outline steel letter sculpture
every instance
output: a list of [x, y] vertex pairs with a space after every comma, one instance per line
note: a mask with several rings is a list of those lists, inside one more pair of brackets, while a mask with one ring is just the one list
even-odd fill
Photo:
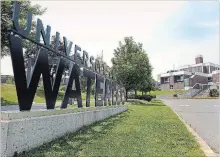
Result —
[[[110, 77], [105, 76], [104, 71], [104, 66], [97, 60], [95, 60], [93, 56], [89, 56], [87, 51], [83, 50], [77, 45], [73, 46], [73, 42], [67, 42], [67, 38], [63, 36], [64, 46], [64, 52], [59, 54], [58, 49], [58, 44], [60, 33], [56, 31], [56, 41], [54, 50], [50, 46], [50, 39], [51, 27], [48, 25], [45, 32], [43, 24], [40, 19], [37, 19], [36, 33], [35, 40], [29, 38], [30, 33], [32, 25], [32, 13], [28, 13], [27, 18], [26, 28], [24, 29], [20, 27], [19, 23], [20, 5], [14, 2], [13, 11], [13, 15], [12, 20], [13, 24], [13, 28], [10, 27], [8, 36], [9, 40], [11, 57], [14, 76], [18, 100], [18, 104], [21, 111], [29, 110], [31, 109], [35, 94], [40, 80], [40, 77], [42, 74], [47, 109], [54, 109], [58, 93], [62, 78], [64, 75], [64, 71], [66, 63], [69, 62], [71, 66], [69, 72], [69, 78], [67, 82], [67, 85], [61, 106], [61, 108], [67, 108], [68, 103], [70, 98], [76, 98], [77, 100], [78, 107], [82, 107], [82, 101], [79, 77], [80, 75], [80, 68], [83, 68], [83, 76], [88, 78], [87, 79], [86, 107], [90, 107], [91, 82], [95, 79], [95, 106], [119, 105], [121, 102], [124, 103], [124, 97], [125, 91], [123, 87], [118, 85], [112, 81]], [[36, 53], [37, 55], [34, 66], [28, 78], [26, 77], [24, 60], [23, 53], [22, 40], [28, 40], [35, 44], [41, 48]], [[59, 56], [57, 67], [55, 75], [55, 78], [51, 80], [50, 73], [48, 55], [49, 51]], [[71, 57], [70, 54], [72, 47], [74, 48], [74, 53]], [[75, 84], [75, 90], [72, 89], [73, 81]], [[41, 36], [43, 40], [43, 44], [39, 42]], [[81, 58], [79, 51], [84, 52]], [[100, 85], [101, 82], [104, 86], [102, 88]]]

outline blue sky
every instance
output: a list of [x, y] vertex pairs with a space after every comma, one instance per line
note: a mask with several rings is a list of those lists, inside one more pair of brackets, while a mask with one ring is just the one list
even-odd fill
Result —
[[219, 2], [217, 1], [199, 1], [201, 2], [192, 1], [190, 2], [185, 2], [187, 3], [183, 5], [183, 7], [176, 11], [171, 17], [167, 19], [167, 26], [171, 29], [175, 28], [173, 32], [170, 34], [175, 38], [179, 38], [189, 40], [199, 40], [203, 38], [210, 37], [208, 36], [213, 35], [219, 33], [219, 28], [217, 24], [219, 21]]
[[[104, 59], [110, 66], [111, 64], [110, 60], [113, 55], [113, 50], [118, 46], [118, 42], [126, 36], [133, 36], [137, 42], [142, 42], [144, 47], [148, 54], [151, 63], [154, 68], [153, 73], [154, 78], [156, 79], [158, 74], [179, 66], [194, 63], [196, 55], [200, 54], [204, 56], [204, 62], [211, 62], [219, 64], [219, 1], [132, 1], [111, 1], [86, 1], [79, 2], [75, 1], [32, 1], [35, 5], [36, 3], [48, 8], [47, 12], [43, 16], [37, 17], [43, 20], [44, 25], [49, 24], [52, 28], [52, 33], [59, 31], [61, 36], [65, 36], [75, 44], [81, 46], [82, 50], [87, 50], [89, 54], [95, 56], [103, 50], [104, 52]], [[0, 73], [4, 74], [12, 74], [10, 58], [6, 58], [1, 61], [2, 68]]]

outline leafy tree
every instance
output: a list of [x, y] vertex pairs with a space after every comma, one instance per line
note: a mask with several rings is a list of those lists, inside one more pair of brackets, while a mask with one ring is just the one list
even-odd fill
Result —
[[[38, 53], [36, 53], [40, 50], [41, 46], [35, 45], [37, 44], [30, 43], [28, 47], [28, 48], [25, 49], [24, 54], [25, 63], [25, 67], [27, 70], [28, 78], [29, 76], [30, 72], [35, 62], [36, 57]], [[49, 51], [48, 50], [48, 55], [49, 67], [51, 74], [51, 78], [52, 82], [55, 76], [58, 62], [59, 57], [56, 53]], [[64, 53], [64, 44], [62, 40], [60, 39], [59, 38], [58, 51], [60, 53]], [[55, 36], [52, 36], [51, 39], [50, 47], [53, 49], [55, 48], [56, 39]], [[66, 76], [69, 69], [69, 62], [67, 61], [66, 63], [64, 76]]]
[[117, 83], [121, 84], [125, 87], [126, 93], [126, 100], [127, 98], [127, 94], [129, 90], [138, 90], [143, 84], [141, 83], [146, 83], [146, 82], [150, 77], [151, 79], [151, 74], [152, 68], [149, 62], [148, 56], [143, 48], [141, 43], [136, 43], [133, 38], [134, 37], [126, 37], [124, 38], [124, 42], [123, 44], [120, 40], [119, 44], [119, 48], [118, 46], [114, 51], [114, 56], [112, 60], [113, 67], [112, 67], [114, 78]]
[[142, 96], [144, 92], [146, 95], [146, 93], [152, 91], [154, 89], [153, 80], [153, 79], [149, 77], [148, 79], [142, 80], [141, 86], [140, 86], [139, 90], [142, 91]]
[[[1, 57], [3, 57], [9, 55], [10, 55], [9, 50], [9, 44], [7, 36], [8, 32], [7, 29], [11, 27], [12, 26], [12, 22], [11, 20], [13, 12], [12, 13], [13, 3], [15, 2], [19, 3], [21, 6], [21, 11], [19, 19], [20, 23], [22, 27], [25, 27], [26, 23], [26, 16], [28, 11], [32, 12], [33, 16], [33, 17], [37, 15], [41, 15], [46, 12], [46, 8], [43, 8], [39, 5], [33, 5], [32, 6], [31, 1], [27, 0], [16, 1], [6, 0], [5, 1], [1, 1]], [[32, 24], [33, 24], [31, 32], [32, 32], [30, 36], [34, 36], [33, 35], [35, 31], [35, 26], [36, 24], [33, 20]], [[26, 48], [31, 47], [30, 44], [30, 42], [25, 42], [24, 44]]]
[[[140, 61], [136, 64], [139, 64], [139, 68], [138, 66], [139, 72], [139, 82], [137, 82], [138, 84], [136, 85], [137, 89], [141, 91], [146, 93], [147, 92], [151, 91], [153, 88], [154, 81], [152, 77], [152, 66], [151, 66], [147, 55], [145, 51], [145, 50], [140, 51], [143, 52], [138, 56], [141, 58], [137, 59]], [[142, 49], [142, 46], [141, 47]]]
[[152, 87], [152, 77], [151, 79], [152, 68], [149, 61], [146, 51], [142, 49], [142, 44], [138, 44], [139, 52], [139, 53], [133, 60], [134, 67], [137, 69], [137, 73], [136, 76], [138, 81], [136, 81], [134, 85], [135, 95], [137, 95], [137, 90], [139, 90], [141, 88], [145, 89], [143, 90], [145, 91], [150, 88]]

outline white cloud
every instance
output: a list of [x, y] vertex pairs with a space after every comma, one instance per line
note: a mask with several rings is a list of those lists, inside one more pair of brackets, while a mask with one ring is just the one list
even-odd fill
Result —
[[204, 62], [212, 62], [216, 64], [219, 64], [220, 59], [219, 50], [219, 37], [218, 35], [214, 35], [202, 40], [196, 43], [189, 40], [188, 41], [178, 40], [170, 40], [159, 46], [165, 47], [163, 51], [158, 51], [156, 50], [153, 55], [152, 53], [151, 60], [151, 61], [155, 69], [154, 74], [155, 79], [157, 75], [157, 74], [165, 72], [169, 70], [173, 69], [173, 65], [175, 64], [175, 68], [177, 68], [180, 66], [190, 64], [195, 64], [195, 57], [199, 54], [203, 55], [204, 59]]
[[[203, 43], [203, 48], [201, 49], [200, 43], [194, 43], [179, 41], [174, 41], [169, 39], [169, 34], [160, 36], [160, 31], [167, 31], [164, 27], [163, 22], [178, 9], [182, 7], [185, 2], [183, 1], [130, 1], [118, 1], [120, 2], [112, 1], [81, 1], [83, 2], [75, 1], [33, 1], [32, 3], [39, 4], [48, 8], [48, 10], [44, 15], [40, 17], [45, 25], [48, 24], [52, 27], [52, 32], [59, 31], [61, 36], [65, 36], [83, 49], [87, 50], [89, 54], [95, 56], [103, 50], [104, 52], [104, 60], [109, 64], [113, 54], [113, 49], [118, 46], [118, 41], [122, 40], [124, 36], [133, 36], [135, 40], [144, 44], [144, 47], [147, 51], [154, 68], [153, 74], [155, 78], [157, 74], [167, 69], [172, 68], [173, 64], [186, 64], [192, 62], [195, 54], [200, 53], [207, 49], [206, 53], [210, 52], [210, 48], [214, 47], [212, 42], [207, 43]], [[10, 58], [2, 60], [2, 73], [12, 73], [10, 59]]]
[[143, 2], [145, 1], [137, 2], [129, 2], [131, 1], [124, 2], [122, 1], [118, 2], [114, 1], [112, 2], [108, 1], [88, 2], [65, 1], [65, 6], [63, 1], [54, 1], [52, 6], [50, 1], [36, 1], [33, 3], [38, 3], [44, 6], [48, 7], [48, 12], [44, 15], [41, 18], [45, 24], [50, 24], [52, 27], [52, 31], [59, 31], [64, 35], [68, 37], [83, 48], [87, 49], [90, 53], [96, 53], [101, 51], [101, 49], [104, 49], [104, 52], [112, 53], [112, 50], [123, 37], [133, 35], [138, 41], [145, 40], [150, 40], [153, 35], [152, 33], [155, 26], [161, 21], [167, 18], [169, 14], [183, 4], [183, 2]]
[[196, 26], [199, 27], [213, 28], [219, 28], [219, 21], [217, 20], [213, 21], [206, 21], [208, 22], [205, 21], [196, 23]]

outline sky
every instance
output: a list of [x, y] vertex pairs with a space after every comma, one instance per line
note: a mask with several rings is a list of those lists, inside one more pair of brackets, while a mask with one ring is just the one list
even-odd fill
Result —
[[[90, 55], [97, 56], [103, 49], [103, 58], [111, 67], [111, 60], [115, 48], [117, 48], [119, 42], [125, 37], [132, 36], [136, 42], [141, 42], [148, 55], [153, 68], [153, 76], [157, 81], [157, 75], [172, 69], [181, 66], [195, 63], [195, 56], [199, 55], [203, 55], [204, 61], [219, 64], [220, 59], [219, 50], [219, 9], [220, 5], [218, 1], [34, 1], [31, 3], [40, 5], [47, 8], [47, 12], [43, 15], [35, 18], [40, 18], [45, 26], [50, 24], [52, 35], [57, 31], [61, 33], [61, 37], [64, 36], [75, 44], [79, 45], [82, 49], [87, 51]], [[11, 64], [10, 58], [8, 57], [1, 60], [1, 74], [13, 74]]]

